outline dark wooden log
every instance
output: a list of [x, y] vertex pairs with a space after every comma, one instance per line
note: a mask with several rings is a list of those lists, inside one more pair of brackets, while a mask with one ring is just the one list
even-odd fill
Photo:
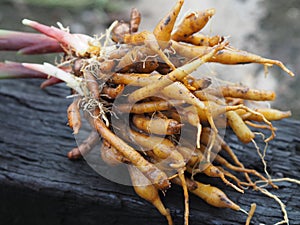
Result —
[[[5, 80], [0, 82], [0, 125], [0, 224], [70, 224], [75, 225], [80, 224], [167, 224], [165, 218], [159, 214], [153, 206], [136, 195], [131, 187], [114, 183], [97, 174], [84, 160], [78, 161], [71, 161], [66, 158], [67, 152], [76, 145], [72, 132], [67, 126], [66, 108], [72, 100], [64, 98], [69, 94], [69, 90], [63, 84], [43, 90], [39, 89], [40, 80]], [[275, 177], [284, 177], [299, 178], [300, 158], [299, 150], [300, 146], [299, 128], [300, 122], [292, 120], [284, 120], [274, 123], [278, 130], [276, 139], [270, 143], [266, 157], [271, 175]], [[247, 211], [253, 202], [257, 203], [257, 209], [251, 224], [274, 224], [282, 219], [282, 214], [278, 205], [274, 200], [257, 191], [249, 190], [242, 194], [236, 192], [216, 179], [209, 179], [203, 176], [199, 178], [204, 182], [211, 183], [224, 190], [229, 197]], [[208, 205], [198, 198], [190, 196], [190, 224], [245, 224], [246, 214], [228, 209], [219, 209]], [[281, 198], [287, 209], [291, 224], [300, 224], [299, 187], [293, 183], [284, 182], [279, 184], [279, 190], [268, 189]], [[263, 172], [263, 167], [253, 145], [242, 145], [233, 134], [229, 131], [226, 138], [241, 160], [246, 166]], [[168, 207], [176, 224], [183, 224], [183, 201], [182, 192], [179, 187], [174, 186], [161, 198]]]

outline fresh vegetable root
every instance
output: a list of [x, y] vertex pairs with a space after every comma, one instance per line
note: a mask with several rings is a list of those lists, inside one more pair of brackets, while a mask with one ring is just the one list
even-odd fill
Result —
[[[238, 211], [242, 209], [238, 206], [238, 205], [233, 202], [219, 189], [210, 185], [208, 185], [192, 180], [186, 178], [187, 186], [190, 192], [196, 195], [205, 201], [209, 204], [220, 208], [229, 208]], [[180, 180], [177, 178], [172, 179], [172, 180], [175, 184], [182, 185]]]
[[273, 60], [261, 57], [257, 55], [243, 51], [232, 48], [233, 47], [228, 47], [222, 51], [215, 57], [211, 59], [211, 62], [216, 62], [224, 64], [239, 64], [256, 63], [266, 65], [264, 66], [276, 65], [282, 69], [284, 71], [291, 76], [294, 76], [294, 73], [287, 68], [285, 66], [283, 63], [277, 60]]
[[133, 33], [137, 32], [140, 24], [141, 22], [141, 13], [137, 10], [139, 9], [133, 8], [132, 7], [130, 18], [130, 32]]
[[211, 37], [206, 35], [200, 34], [195, 34], [190, 36], [184, 37], [183, 37], [180, 39], [184, 42], [192, 44], [196, 46], [210, 46], [210, 47], [214, 46], [219, 43], [223, 40], [223, 37], [217, 36], [219, 35], [213, 36]]
[[181, 41], [185, 40], [184, 38], [188, 37], [195, 33], [196, 33], [201, 30], [206, 25], [209, 20], [215, 13], [215, 9], [211, 8], [213, 9], [208, 9], [203, 12], [192, 12], [186, 16], [183, 20], [178, 26], [176, 30], [172, 35], [172, 39], [176, 41]]
[[165, 119], [157, 117], [150, 117], [152, 118], [142, 116], [140, 115], [134, 115], [132, 120], [134, 125], [139, 129], [150, 134], [166, 135], [170, 135], [179, 133], [180, 129], [183, 125], [183, 124], [178, 123], [178, 121], [171, 119]]
[[182, 105], [186, 102], [183, 100], [172, 100], [168, 101], [162, 100], [157, 100], [155, 101], [150, 101], [139, 103], [133, 104], [135, 105], [129, 104], [120, 104], [116, 106], [116, 110], [118, 110], [122, 112], [129, 113], [129, 112], [137, 114], [150, 113], [158, 111], [168, 110], [174, 108], [172, 107]]
[[154, 205], [158, 210], [161, 214], [165, 216], [168, 222], [168, 225], [173, 225], [173, 223], [169, 210], [165, 208], [163, 204], [160, 199], [157, 188], [135, 167], [133, 166], [128, 166], [128, 168], [133, 185], [135, 192], [142, 198], [148, 201]]
[[[120, 163], [130, 164], [130, 161], [124, 157], [125, 156], [121, 153], [106, 141], [104, 140], [102, 145], [100, 149], [101, 155], [102, 160], [107, 164], [111, 166], [114, 166], [122, 164]], [[97, 134], [98, 136], [98, 133]]]
[[250, 89], [249, 87], [238, 85], [225, 85], [227, 86], [222, 86], [217, 90], [213, 89], [209, 89], [205, 90], [205, 93], [209, 94], [213, 94], [215, 96], [226, 97], [239, 98], [247, 100], [260, 101], [271, 101], [275, 100], [276, 96], [275, 92], [273, 91]]
[[[274, 138], [276, 130], [270, 121], [283, 119], [292, 115], [290, 111], [284, 112], [276, 109], [260, 107], [256, 102], [273, 101], [276, 96], [274, 91], [258, 90], [242, 85], [223, 81], [220, 87], [214, 80], [196, 70], [205, 63], [219, 63], [230, 65], [253, 63], [262, 64], [266, 67], [276, 65], [293, 77], [295, 75], [282, 62], [266, 58], [231, 47], [226, 39], [220, 35], [211, 36], [199, 33], [215, 13], [214, 9], [190, 13], [176, 26], [177, 18], [185, 0], [177, 0], [174, 6], [158, 23], [152, 31], [138, 31], [141, 20], [141, 15], [136, 8], [132, 9], [129, 21], [115, 21], [103, 35], [93, 37], [83, 34], [72, 34], [58, 22], [59, 28], [47, 26], [34, 21], [23, 19], [23, 23], [42, 33], [40, 34], [0, 30], [0, 50], [17, 51], [22, 54], [36, 54], [60, 52], [64, 53], [61, 62], [55, 66], [49, 63], [39, 64], [8, 62], [0, 63], [0, 79], [21, 78], [38, 78], [46, 80], [40, 86], [44, 88], [63, 82], [72, 89], [71, 96], [74, 100], [67, 110], [69, 126], [73, 129], [73, 134], [80, 134], [82, 119], [86, 119], [93, 130], [83, 143], [68, 153], [68, 159], [78, 159], [87, 154], [101, 141], [100, 151], [102, 160], [111, 167], [123, 164], [127, 166], [135, 191], [139, 196], [153, 204], [167, 220], [169, 225], [173, 224], [170, 212], [163, 204], [159, 196], [159, 190], [165, 192], [169, 187], [171, 182], [182, 186], [184, 199], [184, 224], [189, 225], [189, 198], [188, 191], [198, 196], [211, 205], [246, 212], [228, 198], [221, 190], [208, 184], [201, 183], [196, 180], [199, 173], [218, 178], [227, 185], [242, 193], [248, 188], [252, 188], [272, 197], [281, 204], [285, 222], [289, 222], [282, 202], [257, 184], [262, 183], [277, 188], [266, 169], [266, 163], [253, 138], [259, 134], [264, 137], [265, 130], [272, 135], [264, 140], [266, 144]], [[246, 168], [235, 153], [219, 134], [228, 124], [242, 143], [253, 143], [264, 164], [266, 177], [253, 169]], [[238, 173], [243, 173], [245, 177], [241, 179]], [[220, 155], [226, 153], [229, 159]], [[253, 128], [262, 132], [253, 132]]]
[[88, 137], [77, 147], [68, 152], [68, 155], [67, 155], [69, 159], [74, 160], [82, 158], [84, 156], [89, 153], [100, 140], [98, 133], [94, 131], [92, 131]]
[[114, 88], [112, 87], [106, 87], [108, 86], [103, 87], [101, 94], [101, 95], [109, 98], [110, 99], [115, 99], [120, 95], [121, 95], [125, 87], [123, 84], [119, 84], [118, 86]]
[[226, 113], [227, 119], [229, 125], [233, 130], [239, 139], [244, 143], [248, 143], [252, 141], [255, 136], [253, 132], [249, 129], [242, 119], [237, 113], [233, 111], [230, 111]]
[[155, 37], [158, 41], [163, 49], [167, 47], [169, 44], [170, 39], [171, 41], [171, 34], [173, 30], [177, 17], [179, 13], [184, 2], [184, 0], [177, 0], [177, 2], [175, 6], [173, 8], [156, 26], [153, 32], [153, 33]]
[[[230, 65], [244, 64], [253, 63], [264, 64], [262, 65], [269, 66], [276, 65], [291, 76], [293, 77], [294, 73], [290, 70], [281, 62], [277, 60], [273, 60], [261, 57], [257, 55], [248, 52], [235, 49], [231, 47], [227, 47], [221, 51], [212, 58], [208, 59], [208, 62], [212, 62]], [[194, 46], [188, 45], [184, 43], [179, 43], [172, 40], [172, 46], [179, 55], [188, 59], [192, 59], [203, 55], [213, 47], [207, 46]]]
[[81, 127], [81, 118], [80, 114], [79, 105], [80, 100], [79, 98], [77, 99], [71, 103], [67, 110], [68, 116], [68, 123], [71, 129], [72, 128], [73, 130], [73, 134], [78, 134], [79, 131]]

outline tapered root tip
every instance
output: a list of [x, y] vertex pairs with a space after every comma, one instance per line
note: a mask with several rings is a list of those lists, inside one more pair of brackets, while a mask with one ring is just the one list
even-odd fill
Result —
[[296, 76], [295, 75], [292, 71], [287, 68], [281, 61], [276, 60], [274, 64], [275, 64], [281, 68], [281, 69], [287, 73], [292, 77]]
[[290, 111], [286, 111], [284, 112], [283, 113], [283, 118], [287, 118], [292, 116], [292, 112]]
[[207, 14], [211, 17], [211, 16], [215, 15], [216, 11], [214, 8], [209, 9], [207, 10]]
[[245, 210], [241, 208], [238, 210], [246, 214], [247, 216], [248, 214], [249, 213]]
[[81, 152], [80, 152], [78, 148], [76, 148], [72, 149], [72, 150], [68, 152], [67, 157], [71, 160], [77, 160], [82, 158]]
[[241, 211], [241, 210], [240, 206], [230, 200], [229, 200], [228, 204], [228, 208], [232, 209], [236, 211]]

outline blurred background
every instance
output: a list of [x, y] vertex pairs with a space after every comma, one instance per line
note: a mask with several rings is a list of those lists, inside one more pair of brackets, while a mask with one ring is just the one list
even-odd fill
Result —
[[[203, 73], [209, 73], [213, 76], [218, 75], [224, 79], [236, 82], [241, 82], [252, 87], [277, 91], [277, 100], [271, 106], [283, 110], [292, 110], [294, 119], [300, 119], [300, 101], [298, 100], [300, 83], [300, 34], [300, 0], [198, 0], [187, 0], [180, 15], [181, 19], [185, 13], [195, 10], [203, 10], [209, 8], [216, 8], [216, 14], [202, 32], [211, 35], [217, 34], [229, 37], [232, 46], [269, 58], [281, 60], [297, 75], [293, 79], [275, 66], [269, 69], [269, 75], [265, 77], [263, 65], [253, 65], [225, 66], [210, 64], [205, 69]], [[175, 3], [175, 0], [83, 0], [8, 0], [0, 0], [0, 29], [31, 31], [31, 29], [22, 25], [21, 20], [25, 18], [39, 21], [48, 25], [55, 25], [59, 21], [65, 26], [69, 26], [71, 31], [77, 33], [98, 34], [103, 33], [108, 26], [115, 20], [128, 20], [131, 8], [136, 6], [142, 14], [142, 22], [140, 30], [152, 30], [157, 23]], [[0, 61], [8, 60], [32, 62], [54, 61], [56, 57], [52, 55], [40, 56], [23, 56], [5, 52], [0, 52]]]

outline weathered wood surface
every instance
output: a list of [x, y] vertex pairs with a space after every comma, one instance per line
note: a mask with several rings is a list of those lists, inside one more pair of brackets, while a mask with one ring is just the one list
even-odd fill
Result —
[[[76, 145], [72, 132], [66, 125], [66, 109], [71, 100], [65, 98], [69, 93], [68, 89], [63, 85], [43, 90], [39, 90], [39, 80], [8, 80], [0, 82], [0, 182], [0, 224], [82, 224], [166, 224], [165, 218], [158, 213], [153, 206], [136, 196], [131, 187], [117, 184], [102, 177], [89, 167], [85, 161], [69, 161], [66, 157], [66, 153]], [[274, 123], [278, 130], [276, 140], [271, 142], [268, 151], [267, 159], [270, 173], [275, 177], [285, 176], [299, 179], [300, 159], [300, 121], [285, 120]], [[227, 195], [244, 209], [249, 210], [250, 204], [256, 201], [257, 209], [251, 224], [274, 224], [282, 219], [282, 214], [278, 205], [275, 201], [256, 191], [248, 190], [243, 194], [239, 194], [215, 179], [208, 180], [225, 191]], [[244, 224], [246, 219], [245, 214], [227, 209], [218, 209], [210, 206], [194, 196], [190, 198], [190, 224]], [[279, 184], [280, 190], [269, 190], [279, 196], [286, 206], [291, 224], [300, 224], [299, 186], [285, 182]], [[262, 171], [262, 166], [253, 145], [242, 145], [238, 143], [236, 137], [229, 132], [226, 139], [236, 151], [241, 160], [248, 167]], [[183, 206], [182, 192], [180, 188], [173, 186], [162, 199], [169, 208], [176, 224], [182, 224]]]

